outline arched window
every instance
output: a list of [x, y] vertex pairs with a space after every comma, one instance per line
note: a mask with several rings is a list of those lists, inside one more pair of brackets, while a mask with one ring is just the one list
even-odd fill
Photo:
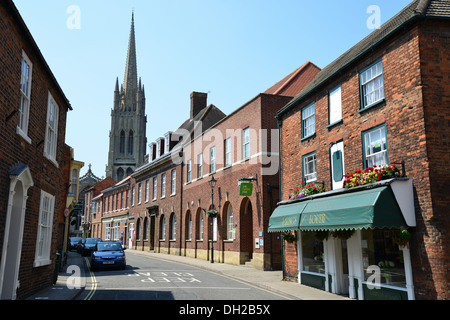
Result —
[[125, 152], [125, 132], [122, 130], [120, 133], [119, 149], [120, 153], [120, 154], [124, 154]]
[[124, 170], [121, 168], [120, 167], [117, 171], [117, 180], [120, 181], [124, 179]]
[[127, 177], [131, 175], [133, 173], [133, 169], [129, 168], [128, 168], [126, 173], [127, 175]]
[[201, 211], [200, 212], [198, 222], [198, 240], [203, 240], [203, 215]]
[[128, 144], [128, 154], [133, 154], [134, 140], [134, 134], [132, 130], [131, 129], [129, 133]]
[[145, 217], [144, 222], [143, 237], [144, 240], [148, 240], [148, 219], [149, 218]]
[[136, 231], [136, 240], [140, 240], [141, 238], [141, 220], [139, 219], [137, 220]]
[[192, 238], [192, 216], [189, 210], [186, 215], [186, 228], [187, 232], [186, 236], [186, 240], [191, 240]]
[[160, 240], [165, 240], [165, 216], [162, 216], [160, 222]]
[[234, 226], [233, 223], [233, 211], [232, 206], [229, 202], [227, 209], [226, 221], [227, 231], [227, 240], [233, 240], [234, 236], [233, 231]]
[[175, 213], [172, 213], [172, 215], [170, 227], [171, 227], [170, 232], [170, 240], [176, 240], [176, 227], [177, 221]]

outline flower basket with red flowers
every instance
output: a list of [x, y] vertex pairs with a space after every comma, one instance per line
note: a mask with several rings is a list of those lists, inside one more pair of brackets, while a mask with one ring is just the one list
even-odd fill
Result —
[[291, 200], [295, 199], [299, 199], [303, 197], [312, 195], [324, 192], [325, 190], [323, 186], [323, 185], [316, 183], [308, 183], [304, 186], [297, 186], [291, 194], [289, 194], [289, 199]]
[[390, 166], [379, 166], [375, 165], [371, 167], [367, 168], [363, 170], [355, 170], [354, 173], [346, 173], [343, 188], [350, 188], [368, 184], [383, 180], [399, 177], [401, 176], [399, 169], [394, 164]]

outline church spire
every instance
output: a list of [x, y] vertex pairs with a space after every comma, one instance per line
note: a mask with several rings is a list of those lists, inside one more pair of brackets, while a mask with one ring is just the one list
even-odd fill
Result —
[[124, 90], [126, 95], [135, 95], [137, 91], [138, 87], [137, 78], [137, 69], [136, 48], [135, 37], [134, 16], [134, 12], [133, 10], [132, 17], [130, 35], [128, 49], [125, 74], [124, 85]]

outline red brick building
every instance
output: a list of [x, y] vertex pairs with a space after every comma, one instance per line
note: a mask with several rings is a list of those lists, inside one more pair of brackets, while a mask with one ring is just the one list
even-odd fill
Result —
[[[177, 131], [168, 133], [150, 146], [150, 162], [137, 170], [132, 176], [135, 180], [134, 190], [150, 194], [149, 198], [130, 208], [130, 223], [134, 223], [136, 235], [135, 248], [235, 264], [242, 264], [249, 261], [257, 268], [267, 269], [280, 267], [280, 241], [266, 234], [268, 219], [278, 200], [278, 149], [277, 132], [273, 133], [277, 126], [275, 114], [321, 70], [309, 61], [276, 84], [227, 116], [218, 111], [210, 118], [206, 106], [206, 94], [196, 93], [191, 94], [191, 116]], [[211, 219], [205, 213], [211, 209], [211, 189], [209, 181], [213, 176], [217, 181], [214, 191], [214, 207], [218, 212], [218, 217]], [[247, 196], [240, 196], [240, 185], [243, 181], [253, 186], [253, 192]], [[214, 245], [214, 256], [211, 260], [211, 237]]]
[[63, 169], [66, 163], [65, 156], [65, 133], [67, 112], [72, 109], [68, 100], [51, 71], [13, 2], [9, 0], [0, 2], [0, 103], [0, 113], [2, 117], [0, 124], [0, 270], [0, 299], [22, 299], [52, 284], [56, 258], [56, 249], [62, 245], [58, 240], [58, 218], [64, 213], [69, 180]]
[[[269, 231], [290, 234], [297, 237], [284, 247], [284, 276], [337, 294], [347, 294], [354, 299], [449, 299], [449, 198], [447, 194], [450, 187], [449, 152], [450, 60], [450, 1], [414, 1], [394, 17], [322, 70], [311, 83], [277, 114], [280, 128], [281, 146], [281, 202], [271, 217]], [[405, 175], [349, 189], [343, 189], [343, 184], [355, 183], [358, 169], [367, 175], [385, 165], [397, 164], [400, 169], [403, 160], [406, 168]], [[316, 187], [323, 184], [327, 192], [303, 198], [295, 188], [303, 189], [306, 183], [315, 183]], [[397, 237], [404, 228], [412, 235], [408, 244], [399, 247]], [[351, 237], [341, 241], [342, 230], [350, 230]], [[293, 192], [295, 200], [288, 200]]]

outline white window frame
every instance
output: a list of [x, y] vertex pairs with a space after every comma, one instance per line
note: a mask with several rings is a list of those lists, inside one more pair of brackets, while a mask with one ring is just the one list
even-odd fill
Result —
[[198, 238], [199, 236], [198, 240], [203, 240], [204, 228], [203, 223], [204, 225], [204, 221], [202, 213], [200, 213], [199, 218], [199, 227], [198, 225], [199, 229], [199, 233]]
[[21, 71], [20, 94], [19, 115], [18, 117], [19, 119], [17, 127], [17, 134], [21, 135], [27, 142], [31, 144], [31, 140], [28, 136], [29, 119], [32, 83], [32, 77], [33, 65], [28, 57], [24, 51], [22, 51]]
[[171, 171], [171, 195], [175, 195], [176, 193], [176, 169], [175, 169]]
[[165, 198], [166, 188], [166, 173], [163, 173], [161, 177], [162, 182], [161, 185], [161, 198]]
[[233, 240], [234, 238], [234, 233], [233, 228], [234, 230], [233, 215], [233, 211], [232, 206], [233, 205], [229, 204], [227, 210], [227, 240]]
[[225, 140], [224, 145], [225, 153], [224, 151], [225, 157], [224, 161], [225, 163], [225, 167], [231, 166], [232, 162], [231, 153], [231, 137], [230, 137]]
[[338, 86], [329, 91], [329, 125], [331, 125], [337, 123], [342, 120], [342, 87], [343, 86], [339, 85]]
[[119, 241], [120, 237], [120, 221], [114, 221], [113, 226], [113, 240], [115, 241]]
[[138, 185], [138, 196], [137, 194], [138, 203], [137, 203], [138, 205], [141, 204], [141, 199], [142, 189], [142, 185], [140, 182]]
[[385, 99], [384, 86], [384, 81], [383, 66], [381, 58], [380, 60], [376, 62], [360, 72], [361, 101], [361, 109], [364, 109], [376, 104], [381, 101]]
[[302, 128], [302, 138], [307, 138], [315, 134], [315, 104], [314, 102], [303, 108], [301, 112]]
[[203, 176], [203, 155], [201, 152], [200, 155], [199, 153], [197, 157], [198, 167], [198, 178], [202, 178]]
[[250, 158], [250, 134], [249, 127], [246, 128], [242, 130], [242, 159], [245, 160], [249, 158]]
[[174, 213], [171, 220], [171, 225], [170, 240], [176, 240], [176, 229], [177, 221], [176, 216]]
[[154, 177], [153, 180], [153, 199], [151, 200], [156, 200], [157, 196], [157, 177]]
[[132, 187], [132, 190], [131, 199], [132, 197], [131, 202], [131, 206], [134, 206], [135, 202], [135, 186]]
[[192, 240], [192, 215], [193, 214], [189, 213], [188, 222], [188, 226], [187, 239], [185, 240]]
[[187, 162], [187, 181], [188, 183], [192, 181], [192, 162], [193, 161], [189, 160]]
[[[310, 154], [303, 156], [303, 166], [304, 180], [305, 184], [317, 181], [317, 157], [315, 152]], [[310, 163], [312, 163], [314, 169], [310, 170]]]
[[41, 191], [39, 217], [37, 236], [36, 244], [35, 259], [33, 265], [34, 267], [38, 267], [51, 264], [50, 256], [52, 241], [53, 221], [55, 202], [55, 196], [52, 195], [42, 190]]
[[109, 222], [105, 224], [105, 240], [111, 240], [111, 223]]
[[59, 108], [52, 96], [50, 92], [48, 94], [48, 106], [47, 111], [46, 130], [45, 137], [44, 156], [50, 160], [54, 164], [58, 167], [56, 159], [56, 154], [58, 139], [58, 130], [59, 112]]
[[216, 151], [215, 146], [214, 146], [210, 148], [210, 173], [215, 173], [216, 171]]
[[145, 182], [145, 202], [148, 202], [149, 198], [149, 182], [148, 178]]
[[[365, 167], [373, 167], [373, 165], [381, 166], [388, 165], [388, 150], [387, 139], [386, 126], [382, 125], [368, 130], [363, 133], [365, 158]], [[380, 136], [378, 140], [371, 140], [372, 136], [376, 134]], [[374, 151], [375, 147], [376, 148], [378, 141], [380, 150], [378, 151]]]
[[161, 227], [160, 240], [164, 241], [165, 239], [165, 216], [163, 216], [161, 222], [160, 222], [161, 224], [160, 229]]

